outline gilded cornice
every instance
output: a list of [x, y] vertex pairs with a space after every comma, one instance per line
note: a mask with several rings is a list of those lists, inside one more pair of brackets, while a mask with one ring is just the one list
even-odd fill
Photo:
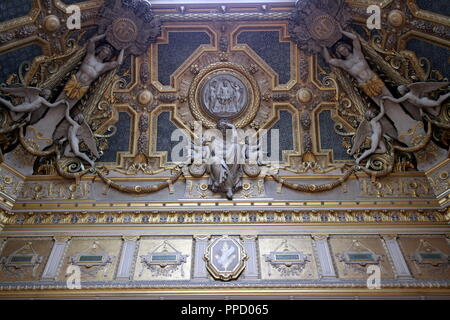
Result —
[[305, 284], [288, 286], [284, 285], [279, 285], [272, 288], [262, 285], [242, 285], [237, 286], [229, 285], [215, 286], [215, 288], [207, 288], [206, 284], [202, 286], [176, 287], [167, 286], [152, 287], [150, 284], [147, 288], [140, 285], [129, 286], [118, 283], [109, 287], [103, 284], [96, 286], [85, 287], [80, 290], [64, 290], [57, 286], [50, 288], [35, 284], [14, 286], [0, 291], [0, 298], [31, 298], [35, 297], [44, 298], [72, 298], [77, 297], [90, 298], [107, 297], [111, 298], [128, 297], [137, 298], [171, 296], [203, 297], [246, 296], [291, 296], [334, 297], [377, 296], [391, 297], [408, 296], [430, 296], [437, 297], [450, 295], [448, 284], [442, 284], [431, 281], [421, 281], [415, 285], [411, 284], [408, 288], [397, 285], [388, 285], [379, 290], [368, 290], [365, 283], [357, 285], [353, 283], [343, 284]]

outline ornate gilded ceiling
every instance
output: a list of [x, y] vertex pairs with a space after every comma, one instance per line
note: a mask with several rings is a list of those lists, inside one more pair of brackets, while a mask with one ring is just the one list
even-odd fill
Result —
[[[235, 4], [168, 4], [163, 1], [125, 0], [25, 0], [0, 2], [0, 222], [8, 238], [3, 255], [27, 254], [34, 259], [33, 267], [19, 281], [64, 281], [64, 276], [43, 267], [50, 263], [51, 237], [68, 251], [59, 257], [65, 266], [79, 265], [82, 254], [103, 257], [84, 271], [93, 288], [100, 282], [120, 280], [157, 282], [170, 279], [169, 269], [182, 287], [191, 285], [190, 280], [207, 278], [205, 269], [218, 281], [239, 278], [265, 280], [259, 286], [288, 285], [322, 286], [311, 279], [328, 277], [317, 252], [330, 245], [334, 266], [329, 271], [336, 287], [349, 286], [364, 278], [363, 265], [352, 263], [349, 253], [367, 254], [371, 262], [381, 266], [391, 288], [405, 285], [395, 282], [403, 276], [417, 288], [427, 281], [438, 287], [448, 288], [448, 264], [438, 263], [440, 278], [433, 279], [433, 268], [417, 254], [429, 248], [448, 258], [450, 110], [449, 88], [450, 66], [450, 13], [446, 1], [404, 0], [312, 0]], [[201, 271], [193, 250], [214, 250], [214, 244], [224, 242], [237, 245], [242, 263], [232, 275], [215, 270], [211, 256]], [[130, 266], [139, 271], [121, 270], [118, 261], [123, 240], [134, 259]], [[298, 255], [294, 268], [275, 261], [280, 249]], [[171, 253], [175, 260], [161, 268], [150, 260], [161, 251]], [[380, 8], [380, 28], [369, 29], [370, 4]], [[392, 258], [400, 244], [406, 258], [400, 267]], [[73, 27], [73, 15], [80, 8], [80, 28]], [[22, 237], [34, 236], [41, 234], [30, 246]], [[5, 283], [16, 277], [7, 273], [0, 278]], [[5, 270], [14, 265], [2, 260]]]
[[[30, 86], [53, 89], [50, 100], [59, 102], [65, 95], [69, 105], [83, 114], [99, 153], [94, 174], [112, 188], [136, 194], [149, 194], [172, 185], [166, 183], [128, 186], [114, 181], [126, 177], [127, 181], [170, 176], [173, 183], [181, 176], [198, 191], [186, 191], [185, 198], [210, 197], [190, 177], [194, 170], [179, 174], [183, 167], [171, 157], [177, 142], [170, 137], [176, 129], [184, 129], [183, 135], [194, 137], [195, 120], [206, 129], [215, 128], [219, 118], [229, 119], [237, 128], [265, 130], [278, 135], [276, 164], [277, 170], [254, 171], [263, 179], [265, 175], [288, 188], [305, 192], [333, 190], [357, 172], [366, 173], [375, 178], [394, 172], [426, 171], [445, 160], [448, 148], [447, 111], [445, 103], [440, 113], [422, 123], [414, 110], [388, 106], [383, 126], [388, 146], [384, 155], [374, 155], [359, 168], [352, 165], [364, 151], [351, 157], [352, 137], [362, 123], [366, 107], [375, 108], [379, 102], [370, 98], [371, 92], [364, 95], [341, 69], [328, 64], [320, 53], [322, 44], [331, 48], [341, 38], [336, 22], [358, 33], [369, 63], [394, 93], [397, 85], [421, 81], [444, 81], [449, 71], [442, 54], [447, 55], [448, 20], [443, 15], [421, 9], [421, 3], [388, 1], [381, 3], [383, 29], [370, 31], [365, 25], [368, 16], [362, 3], [355, 2], [328, 4], [320, 1], [307, 8], [284, 4], [217, 7], [212, 5], [206, 10], [192, 6], [155, 5], [153, 9], [144, 2], [80, 2], [82, 30], [68, 30], [66, 6], [79, 2], [34, 1], [18, 9], [12, 4], [3, 4], [1, 29], [2, 79], [6, 86]], [[64, 106], [60, 106], [43, 113], [35, 110], [28, 125], [10, 123], [6, 112], [3, 117], [5, 132], [2, 136], [5, 164], [18, 170], [22, 176], [50, 180], [59, 173], [69, 179], [92, 175], [86, 157], [70, 158], [57, 146], [67, 127], [58, 124], [64, 117]], [[121, 49], [126, 49], [123, 62], [100, 72], [84, 84], [75, 82], [81, 72], [88, 38], [92, 40], [95, 33], [107, 36], [88, 43], [109, 43], [116, 51], [116, 61]], [[301, 179], [308, 174], [317, 175], [317, 179], [330, 178], [329, 184], [292, 184], [279, 176]], [[212, 100], [219, 94], [231, 94], [240, 99], [229, 112]], [[260, 183], [248, 182], [246, 187], [260, 189], [252, 197], [265, 197]], [[333, 29], [332, 34], [321, 34], [320, 23]], [[81, 146], [81, 153], [93, 152], [88, 143]], [[314, 29], [315, 17], [329, 18], [318, 21], [318, 29]], [[363, 148], [371, 147], [367, 139]], [[414, 48], [425, 56], [416, 55]]]

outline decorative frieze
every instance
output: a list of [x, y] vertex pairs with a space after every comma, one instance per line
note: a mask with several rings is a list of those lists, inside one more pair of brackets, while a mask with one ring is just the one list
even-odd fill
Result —
[[9, 225], [35, 225], [37, 221], [41, 225], [71, 225], [75, 224], [84, 225], [107, 224], [113, 225], [130, 224], [223, 224], [246, 224], [251, 223], [255, 224], [268, 223], [292, 224], [315, 223], [320, 224], [325, 222], [335, 224], [352, 224], [356, 223], [361, 225], [374, 223], [381, 224], [449, 224], [450, 216], [445, 209], [381, 209], [361, 210], [357, 209], [339, 210], [303, 210], [287, 209], [280, 210], [275, 209], [255, 210], [207, 210], [197, 211], [193, 210], [147, 211], [102, 211], [90, 212], [86, 211], [64, 212], [45, 212], [45, 213], [29, 211], [25, 214], [20, 212], [14, 214], [0, 213], [0, 224]]

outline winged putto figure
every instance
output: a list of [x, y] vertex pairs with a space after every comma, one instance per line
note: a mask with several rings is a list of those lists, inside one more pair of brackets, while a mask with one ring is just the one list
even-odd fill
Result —
[[446, 94], [440, 96], [437, 100], [433, 100], [425, 95], [437, 90], [447, 87], [450, 83], [450, 82], [418, 82], [407, 85], [402, 85], [397, 88], [402, 97], [398, 99], [388, 96], [382, 98], [382, 99], [391, 101], [395, 103], [403, 103], [413, 115], [417, 115], [417, 109], [414, 111], [415, 107], [420, 109], [420, 113], [422, 114], [422, 108], [426, 108], [432, 115], [437, 116], [439, 113], [439, 108], [444, 101], [450, 98], [450, 92]]
[[354, 139], [353, 146], [350, 153], [352, 155], [356, 153], [361, 147], [364, 143], [367, 137], [370, 137], [371, 143], [370, 149], [365, 151], [357, 158], [356, 163], [359, 164], [362, 160], [375, 153], [385, 153], [387, 150], [386, 145], [383, 139], [383, 126], [381, 120], [385, 114], [384, 104], [382, 102], [380, 105], [380, 112], [377, 116], [374, 111], [368, 109], [365, 114], [365, 119], [361, 122], [356, 132]]
[[93, 167], [95, 167], [95, 163], [84, 153], [80, 151], [79, 146], [80, 142], [84, 142], [93, 156], [96, 158], [100, 157], [97, 147], [94, 135], [88, 124], [86, 123], [83, 114], [78, 114], [73, 120], [70, 115], [70, 108], [67, 106], [65, 117], [68, 122], [63, 122], [63, 125], [59, 127], [55, 135], [61, 145], [67, 141], [68, 142], [64, 150], [64, 157], [70, 157], [75, 156], [89, 163]]
[[32, 112], [33, 112], [43, 107], [47, 107], [51, 108], [56, 107], [60, 105], [67, 104], [66, 100], [62, 99], [54, 103], [50, 103], [48, 100], [50, 96], [51, 91], [47, 89], [43, 89], [32, 87], [20, 87], [16, 88], [0, 88], [0, 90], [10, 95], [17, 97], [24, 98], [23, 104], [14, 105], [9, 101], [0, 97], [0, 103], [5, 106], [10, 110], [11, 119], [14, 121], [18, 121], [22, 118], [24, 113], [27, 113], [26, 122], [30, 121]]

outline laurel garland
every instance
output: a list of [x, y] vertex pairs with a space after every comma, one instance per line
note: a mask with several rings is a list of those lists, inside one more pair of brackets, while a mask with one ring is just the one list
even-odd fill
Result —
[[0, 129], [0, 134], [5, 134], [13, 131], [20, 128], [24, 127], [26, 124], [26, 122], [20, 122], [22, 123], [17, 123], [11, 126], [6, 128]]
[[97, 170], [97, 174], [100, 178], [107, 186], [122, 192], [134, 194], [147, 194], [156, 192], [164, 189], [169, 187], [173, 184], [178, 181], [178, 180], [182, 175], [182, 171], [179, 171], [173, 176], [168, 180], [164, 182], [150, 186], [128, 186], [119, 184], [114, 182], [110, 179], [105, 176], [100, 170]]
[[26, 151], [35, 156], [40, 157], [48, 157], [48, 156], [56, 154], [57, 150], [56, 149], [52, 149], [48, 151], [38, 151], [36, 150], [27, 143], [24, 136], [24, 131], [23, 127], [21, 127], [19, 133], [19, 141], [22, 146]]
[[350, 176], [358, 171], [358, 166], [354, 166], [347, 170], [343, 176], [331, 183], [323, 184], [317, 185], [319, 184], [299, 184], [288, 182], [281, 178], [277, 175], [271, 175], [272, 178], [277, 182], [290, 189], [302, 192], [315, 193], [328, 191], [332, 190], [341, 185], [346, 181], [347, 181]]

